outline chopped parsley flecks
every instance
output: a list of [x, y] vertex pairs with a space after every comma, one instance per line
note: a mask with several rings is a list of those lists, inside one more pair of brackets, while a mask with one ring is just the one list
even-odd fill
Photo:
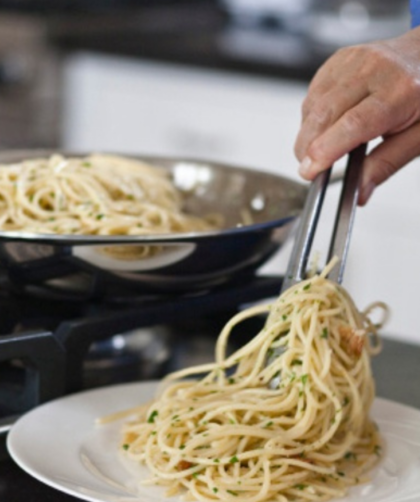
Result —
[[234, 491], [228, 489], [227, 491], [226, 489], [226, 492], [234, 496], [238, 496], [238, 493]]
[[347, 406], [349, 404], [350, 400], [346, 395], [343, 399], [342, 404], [343, 407]]
[[294, 365], [301, 365], [303, 364], [302, 360], [298, 359], [293, 359], [291, 362], [292, 367]]
[[153, 423], [155, 422], [155, 418], [158, 416], [158, 412], [157, 410], [153, 410], [149, 416], [147, 422], [149, 423]]

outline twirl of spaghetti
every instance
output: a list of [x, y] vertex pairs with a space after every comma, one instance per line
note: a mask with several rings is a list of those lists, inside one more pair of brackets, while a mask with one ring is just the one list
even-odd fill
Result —
[[[228, 322], [217, 340], [214, 363], [178, 371], [168, 376], [165, 387], [154, 401], [136, 410], [130, 421], [124, 425], [121, 446], [124, 455], [147, 466], [151, 474], [150, 483], [166, 485], [168, 497], [179, 492], [188, 500], [210, 501], [285, 502], [323, 501], [344, 496], [349, 487], [367, 481], [367, 474], [377, 463], [382, 451], [381, 439], [376, 426], [369, 415], [374, 395], [374, 384], [369, 357], [380, 349], [377, 334], [378, 324], [373, 324], [367, 314], [374, 308], [386, 309], [382, 303], [373, 304], [365, 313], [359, 312], [346, 290], [326, 278], [328, 267], [323, 272], [290, 288], [270, 306], [258, 305], [241, 312]], [[240, 323], [246, 319], [267, 314], [265, 325], [252, 340], [232, 354], [227, 354], [227, 344], [233, 329], [240, 334]], [[281, 355], [271, 361], [270, 354], [275, 347], [282, 347]], [[273, 390], [269, 384], [276, 375], [280, 377], [280, 385]]]

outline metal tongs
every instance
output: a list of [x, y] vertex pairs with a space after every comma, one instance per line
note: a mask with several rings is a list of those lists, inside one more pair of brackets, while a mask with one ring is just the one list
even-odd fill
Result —
[[[327, 262], [334, 256], [339, 257], [339, 265], [330, 272], [329, 279], [341, 284], [343, 276], [358, 197], [360, 177], [367, 144], [362, 144], [349, 154], [333, 230]], [[332, 168], [318, 174], [311, 184], [304, 206], [285, 277], [282, 284], [281, 293], [294, 284], [305, 279], [306, 268], [312, 244], [322, 207]]]
[[[347, 162], [328, 255], [327, 262], [334, 256], [338, 256], [339, 262], [329, 274], [328, 278], [338, 283], [342, 281], [350, 240], [359, 190], [359, 183], [366, 151], [367, 145], [363, 144], [350, 152]], [[305, 279], [306, 269], [313, 240], [316, 230], [331, 172], [332, 167], [316, 176], [310, 187], [307, 195], [285, 277], [282, 284], [281, 293], [293, 285]], [[268, 358], [269, 364], [284, 351], [283, 347], [277, 347]], [[277, 388], [280, 381], [280, 376], [276, 376], [270, 382], [270, 388]]]

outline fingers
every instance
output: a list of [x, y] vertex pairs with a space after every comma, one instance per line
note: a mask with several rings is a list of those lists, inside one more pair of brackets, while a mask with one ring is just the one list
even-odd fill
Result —
[[[418, 49], [420, 41], [420, 27], [407, 35], [386, 41], [345, 48], [337, 52], [320, 68], [310, 85], [308, 94], [302, 108], [302, 125], [295, 144], [295, 153], [301, 163], [299, 171], [303, 178], [311, 180], [321, 171], [329, 167], [340, 158], [359, 145], [379, 137], [386, 137], [383, 148], [391, 148], [392, 154], [397, 156], [395, 162], [396, 169], [401, 168], [399, 159], [403, 153], [393, 152], [392, 148], [400, 132], [407, 130], [420, 119], [420, 53]], [[391, 166], [380, 168], [386, 178], [386, 172], [393, 171], [394, 161], [390, 160]], [[367, 180], [363, 187], [365, 192], [360, 200], [367, 200], [368, 187]], [[369, 185], [370, 193], [379, 181], [372, 178]], [[373, 161], [384, 150], [380, 149], [372, 158]], [[382, 166], [387, 162], [382, 160]]]
[[331, 126], [347, 111], [352, 108], [369, 95], [370, 91], [370, 80], [366, 78], [360, 78], [367, 60], [371, 60], [369, 46], [356, 46], [339, 50], [320, 67], [310, 84], [307, 96], [302, 105], [302, 124], [295, 145], [295, 153], [300, 162], [304, 158], [311, 143]]
[[395, 115], [391, 115], [390, 108], [383, 105], [383, 100], [375, 95], [371, 95], [347, 111], [324, 132], [313, 141], [307, 149], [299, 170], [301, 176], [309, 180], [313, 179], [318, 173], [331, 165], [337, 160], [361, 144], [386, 134], [395, 121]]
[[310, 94], [303, 105], [303, 122], [295, 144], [295, 153], [298, 159], [302, 161], [310, 146], [315, 139], [319, 137], [348, 110], [358, 105], [364, 99], [368, 96], [368, 89], [363, 86], [353, 86], [347, 87], [335, 85], [329, 90], [322, 94], [316, 93], [314, 95]]
[[370, 152], [366, 158], [364, 164], [358, 202], [361, 206], [366, 204], [376, 187], [385, 181], [414, 158], [420, 155], [420, 122], [417, 122], [407, 129], [399, 133], [385, 138], [383, 142]]

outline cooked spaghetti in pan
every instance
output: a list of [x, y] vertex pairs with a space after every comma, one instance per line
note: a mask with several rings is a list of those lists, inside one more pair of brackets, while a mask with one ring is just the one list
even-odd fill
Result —
[[[382, 303], [372, 304], [367, 311], [360, 313], [344, 288], [325, 278], [331, 265], [321, 273], [292, 287], [281, 295], [271, 306], [258, 305], [243, 311], [229, 321], [218, 338], [214, 363], [178, 371], [167, 377], [167, 384], [154, 401], [130, 412], [132, 420], [125, 424], [122, 432], [121, 451], [132, 460], [146, 464], [151, 474], [150, 483], [165, 485], [169, 496], [186, 491], [185, 500], [214, 501], [319, 501], [344, 496], [349, 487], [366, 481], [368, 473], [377, 463], [383, 448], [380, 435], [369, 414], [375, 392], [369, 357], [380, 349], [377, 331], [381, 323], [373, 324], [368, 315], [374, 308], [387, 309]], [[240, 331], [240, 323], [248, 318], [267, 314], [265, 325], [256, 336], [233, 354], [227, 354], [227, 343], [234, 327]], [[281, 355], [273, 359], [270, 355], [275, 347], [281, 347]], [[275, 389], [270, 384], [277, 376], [280, 382]]]
[[141, 235], [204, 231], [217, 229], [220, 222], [184, 213], [181, 193], [173, 184], [167, 172], [162, 169], [137, 160], [117, 156], [96, 154], [85, 157], [65, 157], [57, 154], [47, 158], [28, 159], [14, 164], [0, 165], [0, 230], [55, 234], [108, 235]]

